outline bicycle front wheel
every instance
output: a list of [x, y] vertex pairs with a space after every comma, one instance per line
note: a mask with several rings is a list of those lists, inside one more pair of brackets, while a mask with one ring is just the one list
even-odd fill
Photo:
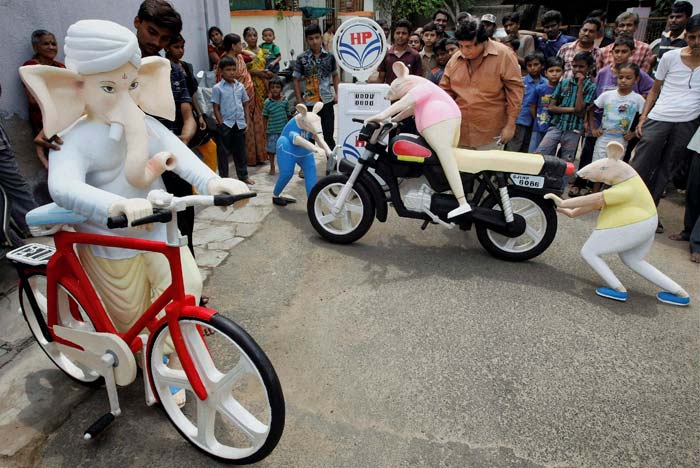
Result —
[[[207, 400], [200, 400], [194, 392], [183, 370], [167, 366], [167, 355], [173, 352], [169, 329], [166, 323], [155, 332], [148, 350], [149, 374], [153, 387], [169, 419], [182, 436], [204, 453], [218, 460], [238, 464], [252, 463], [263, 459], [275, 448], [283, 432], [285, 416], [284, 398], [278, 378], [269, 360], [262, 350], [242, 328], [217, 313], [208, 321], [183, 317], [179, 321], [185, 343], [208, 394]], [[180, 388], [185, 390], [186, 400], [183, 407], [178, 406], [174, 396]]]

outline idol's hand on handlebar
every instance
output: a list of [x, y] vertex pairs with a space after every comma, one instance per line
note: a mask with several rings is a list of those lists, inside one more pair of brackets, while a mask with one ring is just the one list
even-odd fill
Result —
[[[251, 192], [246, 184], [239, 180], [228, 178], [214, 178], [209, 183], [208, 187], [210, 195], [218, 195], [222, 194], [239, 195]], [[241, 208], [247, 205], [249, 199], [245, 199], [235, 203], [234, 208]]]
[[385, 118], [380, 114], [379, 114], [366, 118], [364, 122], [365, 125], [370, 122], [374, 122], [381, 123], [383, 122]]
[[[128, 226], [131, 226], [133, 221], [153, 214], [153, 208], [151, 203], [147, 199], [137, 198], [119, 200], [109, 207], [108, 213], [110, 217], [115, 217], [121, 215], [126, 216]], [[152, 224], [144, 224], [146, 225], [136, 226], [135, 229], [151, 230], [153, 226]]]

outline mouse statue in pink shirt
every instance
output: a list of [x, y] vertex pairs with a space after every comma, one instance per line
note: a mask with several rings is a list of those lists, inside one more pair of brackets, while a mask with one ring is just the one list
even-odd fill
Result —
[[472, 210], [465, 195], [458, 166], [454, 152], [460, 138], [461, 112], [455, 101], [442, 89], [430, 81], [420, 76], [410, 75], [407, 66], [400, 61], [393, 64], [392, 69], [396, 76], [386, 97], [388, 100], [395, 101], [390, 107], [366, 120], [380, 122], [390, 117], [395, 121], [400, 121], [414, 114], [417, 129], [420, 134], [434, 150], [446, 175], [451, 190], [459, 203], [459, 206], [448, 213], [448, 219], [456, 217]]

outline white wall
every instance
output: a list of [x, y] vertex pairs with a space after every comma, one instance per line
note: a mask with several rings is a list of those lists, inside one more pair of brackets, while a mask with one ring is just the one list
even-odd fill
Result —
[[253, 15], [249, 16], [231, 16], [230, 21], [230, 31], [244, 37], [242, 35], [244, 28], [250, 26], [256, 29], [261, 41], [262, 31], [265, 28], [272, 28], [275, 32], [275, 43], [280, 47], [282, 56], [280, 67], [282, 69], [286, 68], [286, 64], [291, 58], [290, 51], [294, 49], [294, 58], [298, 57], [304, 50], [303, 24], [301, 15], [293, 16], [285, 16], [281, 20], [275, 15]]
[[[73, 23], [81, 19], [106, 19], [133, 28], [133, 21], [142, 0], [72, 0], [59, 2], [55, 0], [24, 0], [22, 1], [0, 1], [0, 28], [3, 40], [0, 49], [0, 82], [3, 92], [0, 101], [0, 117], [7, 118], [15, 113], [25, 120], [27, 116], [27, 105], [18, 74], [17, 68], [33, 54], [30, 41], [31, 32], [36, 29], [47, 29], [55, 34], [59, 44], [58, 60], [63, 61], [63, 43], [66, 30]], [[229, 32], [230, 22], [229, 4], [227, 0], [170, 0], [183, 19], [183, 35], [187, 41], [185, 59], [193, 64], [196, 69], [208, 68], [206, 29], [213, 24], [219, 26], [225, 33]]]
[[693, 14], [700, 14], [700, 0], [686, 0], [689, 1], [693, 6]]

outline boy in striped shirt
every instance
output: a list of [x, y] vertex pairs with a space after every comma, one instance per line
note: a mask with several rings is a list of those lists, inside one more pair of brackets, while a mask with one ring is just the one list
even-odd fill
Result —
[[288, 101], [281, 95], [283, 87], [282, 81], [279, 77], [275, 77], [270, 80], [268, 85], [270, 97], [265, 100], [264, 106], [262, 114], [267, 133], [267, 139], [266, 150], [268, 154], [270, 162], [270, 169], [269, 174], [272, 175], [276, 174], [275, 165], [276, 143], [291, 114]]

